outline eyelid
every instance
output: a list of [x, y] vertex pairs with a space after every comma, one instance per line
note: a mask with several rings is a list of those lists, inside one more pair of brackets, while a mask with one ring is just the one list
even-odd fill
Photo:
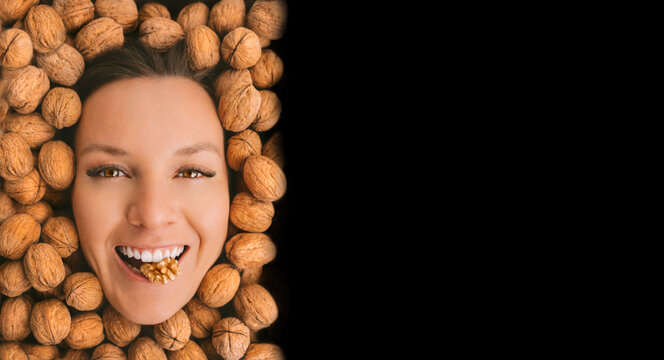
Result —
[[[86, 174], [91, 177], [110, 178], [125, 177], [129, 177], [126, 170], [123, 169], [120, 165], [114, 164], [105, 164], [86, 171]], [[213, 170], [209, 170], [199, 166], [193, 165], [186, 165], [177, 171], [177, 175], [178, 175], [185, 171], [194, 171], [201, 174], [201, 176], [192, 177], [176, 176], [179, 177], [189, 179], [198, 179], [204, 177], [210, 178], [215, 176], [216, 172]], [[125, 174], [124, 176], [103, 176], [99, 175], [108, 169], [114, 169]]]

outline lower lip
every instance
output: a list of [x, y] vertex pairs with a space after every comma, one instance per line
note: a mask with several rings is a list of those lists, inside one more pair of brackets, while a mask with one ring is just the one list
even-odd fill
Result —
[[[115, 253], [117, 261], [119, 262], [125, 273], [129, 277], [134, 280], [139, 282], [143, 282], [148, 284], [152, 284], [156, 286], [163, 286], [161, 283], [153, 282], [141, 274], [136, 273], [130, 268], [128, 264], [124, 262], [118, 253], [113, 248], [113, 252]], [[178, 264], [181, 266], [182, 261], [186, 254], [186, 252], [178, 259]]]

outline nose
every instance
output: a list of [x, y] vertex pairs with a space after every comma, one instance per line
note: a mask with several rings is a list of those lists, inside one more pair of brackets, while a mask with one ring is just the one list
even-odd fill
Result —
[[165, 227], [174, 223], [177, 215], [172, 193], [165, 182], [154, 179], [146, 179], [139, 181], [134, 193], [128, 209], [127, 216], [128, 222], [132, 225], [151, 230], [156, 230]]

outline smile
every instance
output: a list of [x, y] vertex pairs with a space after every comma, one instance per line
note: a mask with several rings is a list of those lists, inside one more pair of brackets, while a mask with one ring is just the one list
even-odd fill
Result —
[[188, 245], [178, 245], [169, 247], [144, 249], [127, 246], [116, 246], [115, 251], [119, 254], [121, 259], [136, 273], [141, 274], [140, 267], [145, 263], [158, 262], [168, 257], [178, 260], [182, 257], [184, 252], [188, 249]]

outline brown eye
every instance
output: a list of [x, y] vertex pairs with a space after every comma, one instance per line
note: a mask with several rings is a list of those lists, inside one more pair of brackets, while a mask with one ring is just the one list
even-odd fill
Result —
[[112, 168], [108, 168], [103, 170], [104, 177], [113, 177], [118, 176], [119, 172], [117, 169]]
[[192, 169], [182, 170], [183, 177], [188, 178], [195, 178], [201, 176], [201, 173], [195, 170]]

